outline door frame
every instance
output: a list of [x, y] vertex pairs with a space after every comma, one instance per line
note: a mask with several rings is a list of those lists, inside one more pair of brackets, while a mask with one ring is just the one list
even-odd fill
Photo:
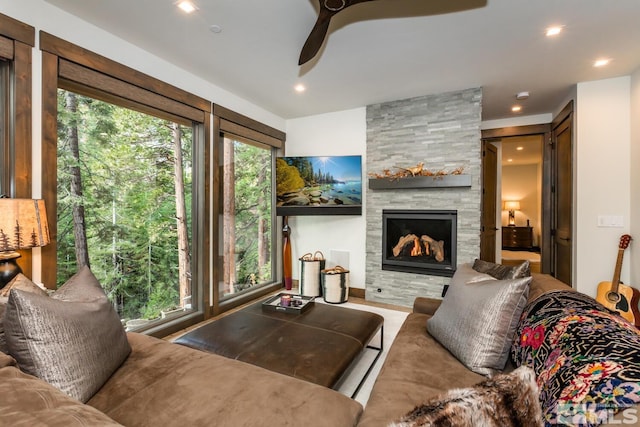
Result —
[[552, 124], [544, 124], [517, 126], [483, 130], [481, 132], [482, 143], [485, 144], [489, 141], [506, 137], [539, 135], [543, 135], [542, 186], [542, 210], [541, 215], [542, 219], [541, 242], [541, 273], [551, 273], [552, 262], [551, 255], [552, 203], [551, 181], [552, 183], [552, 155], [551, 134]]
[[[575, 185], [575, 151], [574, 147], [575, 141], [574, 101], [570, 100], [565, 106], [553, 119], [551, 125], [551, 129], [550, 144], [552, 148], [551, 171], [551, 181], [556, 187], [558, 184], [558, 148], [557, 137], [561, 131], [569, 131], [571, 136], [570, 143], [570, 185], [572, 204], [573, 204], [576, 190]], [[575, 287], [575, 230], [575, 207], [573, 207], [570, 216], [570, 229], [569, 234], [571, 252], [570, 273], [569, 286]], [[556, 188], [551, 196], [552, 198], [551, 220], [552, 238], [557, 240], [559, 232], [557, 229], [557, 219], [559, 212], [556, 190]], [[554, 277], [558, 277], [556, 265], [558, 261], [556, 250], [557, 247], [555, 242], [550, 241], [552, 248], [551, 269]]]

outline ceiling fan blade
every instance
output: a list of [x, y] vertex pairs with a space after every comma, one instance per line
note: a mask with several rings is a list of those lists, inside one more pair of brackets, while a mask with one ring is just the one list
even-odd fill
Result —
[[334, 15], [352, 5], [373, 0], [319, 0], [320, 12], [317, 20], [304, 45], [301, 52], [298, 65], [302, 65], [314, 57], [320, 49], [326, 36], [331, 19]]
[[301, 65], [307, 62], [315, 56], [320, 49], [324, 41], [333, 13], [321, 8], [318, 18], [305, 43], [301, 51], [298, 65]]

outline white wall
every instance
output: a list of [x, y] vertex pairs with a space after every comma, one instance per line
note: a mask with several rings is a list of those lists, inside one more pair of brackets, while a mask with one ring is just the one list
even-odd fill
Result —
[[[588, 295], [595, 296], [598, 282], [612, 280], [620, 236], [630, 231], [631, 196], [631, 145], [630, 76], [577, 84], [576, 142], [574, 149], [576, 157], [575, 232], [575, 254], [574, 287]], [[605, 228], [596, 226], [598, 215], [619, 215], [624, 217], [624, 228]], [[630, 262], [623, 262], [621, 280], [629, 284]]]
[[481, 122], [481, 129], [484, 130], [501, 128], [506, 127], [525, 126], [529, 125], [544, 124], [550, 123], [553, 117], [551, 113], [546, 114], [525, 116], [520, 116], [504, 119], [485, 121]]
[[630, 246], [628, 259], [631, 271], [629, 283], [636, 288], [640, 288], [640, 166], [640, 68], [631, 77], [631, 153], [630, 157], [631, 161], [631, 204], [630, 235], [636, 239]]
[[[307, 216], [289, 217], [289, 224], [292, 230], [292, 238], [293, 276], [294, 280], [299, 279], [300, 263], [297, 259], [306, 253], [321, 250], [327, 259], [327, 266], [336, 265], [330, 256], [332, 250], [349, 252], [350, 286], [356, 288], [365, 288], [365, 238], [366, 234], [365, 201], [363, 196], [363, 214], [359, 216]], [[363, 167], [363, 192], [367, 181], [366, 170], [366, 107], [296, 119], [288, 120], [286, 128], [287, 136], [285, 156], [307, 156], [361, 155]]]

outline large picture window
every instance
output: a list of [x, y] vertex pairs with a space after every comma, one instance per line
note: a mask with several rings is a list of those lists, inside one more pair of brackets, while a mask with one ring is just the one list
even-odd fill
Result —
[[61, 285], [83, 265], [89, 265], [108, 295], [127, 329], [134, 330], [156, 320], [178, 315], [192, 309], [191, 296], [191, 252], [193, 164], [193, 133], [190, 127], [64, 90], [58, 90], [58, 129], [57, 266], [57, 286]]
[[209, 209], [211, 197], [206, 188], [210, 180], [209, 145], [210, 102], [46, 33], [40, 32], [43, 68], [43, 186], [52, 243], [42, 249], [42, 271], [45, 285], [64, 283], [81, 265], [89, 265], [108, 295], [127, 328], [157, 336], [164, 336], [198, 322], [209, 316], [209, 249]]
[[275, 151], [272, 147], [226, 134], [223, 138], [222, 192], [223, 196], [223, 239], [224, 243], [223, 270], [219, 287], [219, 297], [221, 301], [256, 288], [271, 284], [275, 282], [274, 241], [275, 212], [273, 206], [273, 161]]

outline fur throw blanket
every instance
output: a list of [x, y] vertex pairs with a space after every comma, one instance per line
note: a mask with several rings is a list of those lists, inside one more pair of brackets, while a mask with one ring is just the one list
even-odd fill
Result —
[[532, 369], [522, 366], [508, 374], [499, 374], [470, 388], [453, 389], [442, 395], [437, 396], [420, 405], [397, 421], [390, 424], [389, 427], [428, 427], [432, 426], [479, 427], [494, 427], [543, 426], [535, 374]]

